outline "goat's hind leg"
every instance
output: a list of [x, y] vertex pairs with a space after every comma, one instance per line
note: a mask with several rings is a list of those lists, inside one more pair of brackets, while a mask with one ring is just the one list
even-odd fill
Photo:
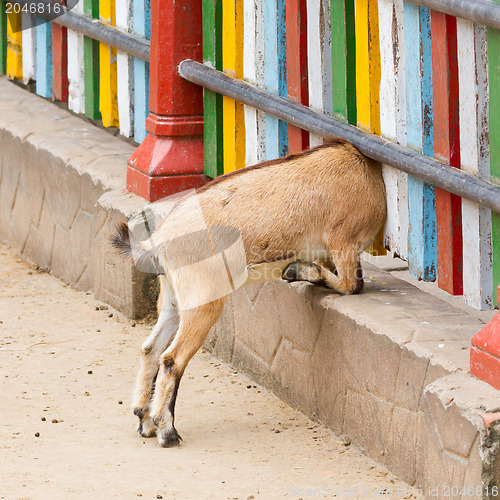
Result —
[[189, 361], [202, 345], [210, 329], [217, 320], [222, 310], [225, 298], [222, 298], [207, 304], [181, 312], [181, 317], [179, 330], [169, 348], [160, 357], [160, 367], [157, 377], [155, 391], [151, 411], [152, 417], [157, 427], [157, 435], [159, 444], [164, 447], [170, 447], [178, 445], [181, 439], [174, 426], [174, 412], [177, 394], [181, 378]]
[[150, 407], [159, 368], [159, 360], [161, 355], [169, 346], [179, 327], [179, 313], [172, 290], [165, 276], [160, 276], [161, 291], [158, 303], [159, 309], [159, 317], [153, 331], [143, 344], [141, 348], [141, 364], [136, 383], [134, 413], [139, 419], [138, 432], [144, 437], [153, 437], [156, 433], [156, 426], [150, 415]]

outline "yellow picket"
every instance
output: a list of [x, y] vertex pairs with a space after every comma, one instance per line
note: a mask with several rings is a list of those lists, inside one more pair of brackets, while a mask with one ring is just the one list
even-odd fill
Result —
[[7, 15], [7, 46], [6, 69], [8, 78], [22, 80], [23, 77], [22, 72], [22, 36], [21, 25], [22, 13], [12, 13]]
[[[102, 122], [105, 127], [119, 127], [117, 91], [117, 58], [116, 49], [100, 42], [99, 58], [100, 72], [100, 84], [99, 107], [102, 117]], [[111, 25], [116, 25], [115, 16], [115, 0], [99, 0], [99, 15], [101, 22]]]
[[[380, 115], [379, 96], [381, 72], [379, 34], [378, 0], [355, 0], [356, 70], [356, 92], [357, 126], [365, 131], [380, 135]], [[384, 237], [383, 228], [368, 252], [377, 255], [387, 254], [383, 243]]]

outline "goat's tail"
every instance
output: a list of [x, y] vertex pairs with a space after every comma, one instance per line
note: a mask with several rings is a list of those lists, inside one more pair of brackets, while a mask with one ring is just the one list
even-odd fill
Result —
[[133, 235], [131, 236], [127, 223], [121, 222], [115, 229], [110, 238], [110, 245], [115, 248], [122, 257], [129, 259], [133, 259], [137, 269], [146, 273], [161, 274], [165, 274], [164, 270], [153, 250], [151, 242], [146, 240], [141, 242], [134, 240]]
[[115, 229], [110, 238], [110, 242], [111, 246], [115, 248], [122, 257], [127, 258], [132, 258], [132, 246], [131, 246], [129, 229], [127, 223], [121, 222]]

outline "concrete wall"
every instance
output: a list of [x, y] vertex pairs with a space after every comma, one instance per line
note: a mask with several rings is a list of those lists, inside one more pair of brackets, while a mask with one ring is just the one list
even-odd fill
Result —
[[[44, 100], [28, 93], [10, 83], [4, 78], [0, 78], [0, 198], [0, 240], [15, 249], [22, 257], [59, 277], [75, 288], [94, 291], [97, 297], [111, 304], [132, 317], [145, 316], [151, 309], [153, 296], [156, 292], [155, 278], [141, 274], [128, 262], [124, 262], [112, 252], [106, 241], [113, 226], [145, 201], [124, 192], [126, 162], [134, 148]], [[120, 197], [120, 209], [111, 209], [98, 203], [103, 194], [111, 190]]]

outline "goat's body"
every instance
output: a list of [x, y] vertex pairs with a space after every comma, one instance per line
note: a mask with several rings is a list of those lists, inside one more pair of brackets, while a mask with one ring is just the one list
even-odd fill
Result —
[[[349, 144], [343, 142], [332, 146], [319, 148], [285, 161], [275, 162], [238, 171], [233, 175], [225, 176], [199, 190], [197, 195], [207, 226], [211, 227], [228, 226], [237, 228], [241, 233], [249, 266], [307, 254], [313, 250], [323, 253], [331, 248], [355, 247], [360, 253], [373, 240], [385, 219], [385, 191], [379, 164], [363, 156]], [[179, 224], [185, 227], [188, 223], [183, 212], [181, 221], [170, 215], [152, 237], [155, 245], [161, 247], [162, 243], [172, 232], [174, 225]], [[311, 261], [315, 260], [315, 255], [310, 255]]]
[[[300, 279], [325, 284], [341, 293], [359, 293], [363, 282], [359, 275], [359, 255], [373, 240], [383, 224], [386, 216], [385, 192], [380, 164], [365, 157], [348, 143], [338, 141], [329, 146], [318, 148], [284, 160], [279, 160], [241, 170], [215, 180], [198, 191], [196, 198], [208, 228], [236, 228], [242, 239], [248, 272], [247, 283], [284, 277], [290, 280]], [[208, 290], [215, 285], [211, 272], [185, 273], [168, 271], [173, 249], [168, 244], [176, 234], [195, 234], [199, 229], [199, 217], [185, 208], [172, 211], [151, 237], [147, 251], [155, 257], [166, 274], [161, 277], [161, 296], [159, 302], [159, 319], [152, 334], [143, 346], [143, 362], [139, 378], [135, 412], [141, 420], [139, 431], [145, 437], [157, 433], [160, 444], [167, 447], [178, 443], [179, 438], [173, 426], [173, 412], [179, 381], [188, 362], [204, 341], [209, 330], [219, 317], [225, 300], [224, 293], [215, 294], [212, 301], [205, 300], [190, 308], [178, 307], [181, 297], [199, 290]], [[184, 249], [177, 244], [176, 252], [181, 254], [183, 263], [195, 263], [201, 259], [196, 255], [197, 241], [189, 241]], [[125, 245], [115, 239], [115, 246]]]

